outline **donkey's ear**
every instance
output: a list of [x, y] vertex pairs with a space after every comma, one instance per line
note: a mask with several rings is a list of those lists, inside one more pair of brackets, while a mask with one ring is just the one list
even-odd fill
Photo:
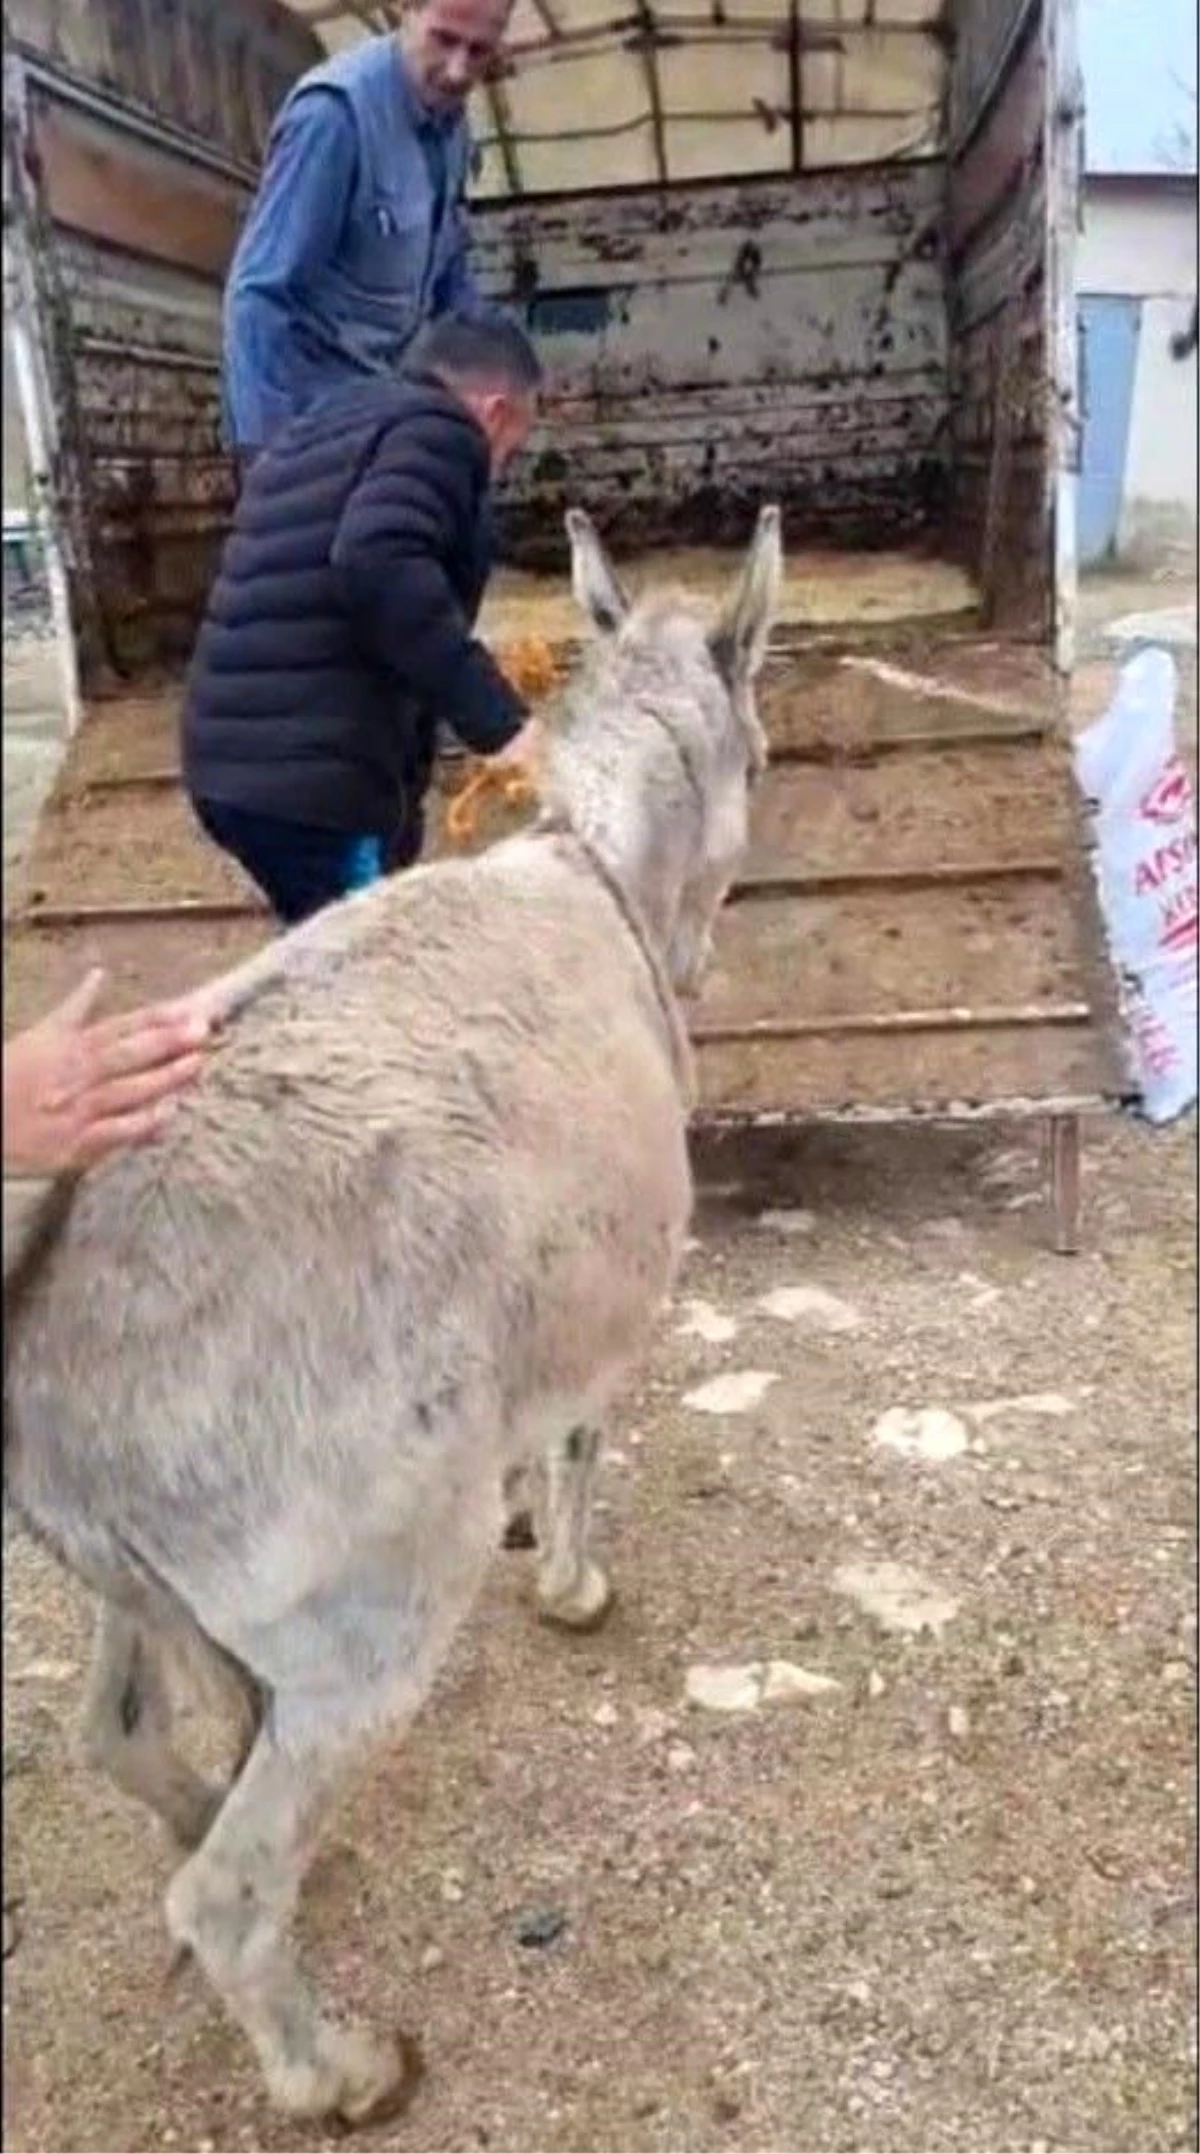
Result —
[[783, 559], [780, 509], [770, 505], [761, 510], [739, 584], [728, 599], [709, 639], [713, 660], [729, 688], [743, 686], [755, 677], [763, 662], [780, 599], [783, 575]]
[[609, 562], [594, 526], [583, 511], [571, 508], [566, 515], [566, 527], [570, 544], [572, 590], [576, 603], [602, 634], [613, 634], [620, 628], [629, 610], [628, 601]]

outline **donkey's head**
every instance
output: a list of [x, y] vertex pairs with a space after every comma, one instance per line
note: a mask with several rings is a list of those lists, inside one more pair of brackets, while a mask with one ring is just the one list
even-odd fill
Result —
[[714, 618], [681, 596], [654, 594], [630, 604], [588, 517], [575, 509], [567, 515], [574, 595], [597, 633], [592, 658], [567, 700], [551, 772], [550, 795], [601, 856], [642, 912], [680, 993], [697, 991], [707, 957], [712, 923], [732, 881], [746, 842], [748, 788], [766, 764], [767, 743], [756, 712], [754, 686], [768, 643], [782, 577], [780, 514], [771, 506], [761, 511], [740, 580]]

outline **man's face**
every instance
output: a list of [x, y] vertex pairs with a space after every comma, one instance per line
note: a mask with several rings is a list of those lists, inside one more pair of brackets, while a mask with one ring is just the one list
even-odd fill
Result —
[[492, 475], [499, 476], [528, 440], [537, 416], [537, 400], [535, 395], [506, 389], [468, 397], [468, 402], [490, 443]]
[[418, 0], [404, 17], [401, 38], [404, 55], [419, 96], [431, 111], [446, 114], [460, 110], [477, 84], [482, 81], [499, 55], [512, 0]]

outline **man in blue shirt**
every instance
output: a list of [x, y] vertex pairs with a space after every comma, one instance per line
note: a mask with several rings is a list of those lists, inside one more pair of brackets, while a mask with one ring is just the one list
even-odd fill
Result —
[[224, 415], [229, 444], [247, 460], [284, 424], [325, 393], [371, 375], [392, 374], [422, 322], [445, 313], [470, 314], [481, 305], [470, 273], [464, 199], [471, 152], [464, 111], [470, 92], [497, 61], [512, 0], [415, 0], [396, 34], [369, 39], [304, 75], [285, 100], [272, 127], [261, 183], [236, 251], [226, 287], [224, 318]]

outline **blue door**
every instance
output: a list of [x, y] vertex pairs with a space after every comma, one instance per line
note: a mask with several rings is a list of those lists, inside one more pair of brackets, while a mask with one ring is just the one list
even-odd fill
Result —
[[1092, 566], [1113, 555], [1116, 547], [1123, 494], [1141, 316], [1141, 299], [1105, 295], [1081, 296], [1079, 303], [1079, 352], [1082, 437], [1078, 495], [1078, 546], [1080, 567]]

